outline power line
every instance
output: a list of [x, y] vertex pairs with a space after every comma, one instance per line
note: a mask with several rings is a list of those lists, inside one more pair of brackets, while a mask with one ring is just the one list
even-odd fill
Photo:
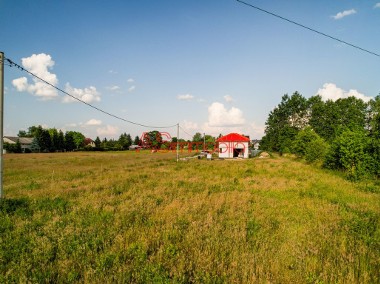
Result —
[[177, 124], [166, 126], [156, 126], [146, 125], [128, 120], [128, 119], [123, 118], [106, 111], [92, 105], [74, 96], [45, 80], [24, 68], [10, 59], [4, 57], [5, 61], [8, 63], [4, 64], [11, 67], [15, 67], [27, 73], [48, 85], [68, 96], [90, 107], [107, 115], [125, 122], [147, 128], [170, 128], [177, 127]]
[[187, 132], [179, 125], [179, 128], [186, 134], [190, 137], [194, 137], [191, 135]]
[[293, 24], [313, 32], [323, 36], [339, 42], [347, 45], [365, 52], [375, 56], [380, 57], [380, 54], [373, 52], [358, 46], [342, 40], [338, 38], [331, 36], [327, 34], [301, 24], [289, 19], [269, 11], [256, 6], [246, 2], [239, 0], [235, 0], [240, 3], [268, 14], [272, 16], [276, 17]]

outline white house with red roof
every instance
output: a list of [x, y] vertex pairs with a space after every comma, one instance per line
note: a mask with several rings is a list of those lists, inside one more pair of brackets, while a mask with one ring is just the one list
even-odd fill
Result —
[[216, 140], [218, 144], [219, 152], [219, 158], [249, 158], [249, 144], [250, 140], [249, 137], [244, 136], [236, 133], [230, 133], [229, 135], [223, 136]]

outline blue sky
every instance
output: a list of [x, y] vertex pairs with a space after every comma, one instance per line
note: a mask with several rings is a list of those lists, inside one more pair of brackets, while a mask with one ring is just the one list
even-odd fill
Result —
[[[380, 93], [379, 67], [380, 58], [316, 34], [232, 0], [206, 0], [116, 1], [84, 0], [80, 1], [0, 0], [0, 49], [7, 57], [60, 88], [105, 111], [144, 125], [163, 126], [179, 123], [182, 129], [179, 137], [189, 139], [196, 132], [214, 135], [238, 132], [257, 138], [262, 137], [268, 113], [281, 101], [282, 96], [297, 91], [307, 98], [320, 93], [324, 99], [335, 99], [352, 95], [368, 100]], [[5, 66], [5, 88], [4, 135], [13, 135], [35, 124], [59, 129], [79, 131], [91, 138], [118, 138], [121, 133], [127, 132], [134, 136], [155, 129], [133, 125], [108, 116], [51, 89], [14, 67]], [[246, 2], [379, 54], [380, 50], [380, 1], [326, 0], [318, 1], [246, 0]], [[176, 128], [162, 129], [176, 136]]]

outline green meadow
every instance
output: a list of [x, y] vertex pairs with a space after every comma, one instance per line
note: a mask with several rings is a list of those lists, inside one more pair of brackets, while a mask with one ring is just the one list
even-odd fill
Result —
[[380, 283], [380, 182], [368, 181], [353, 184], [338, 174], [302, 162], [294, 158], [274, 156], [266, 159], [230, 160], [192, 160], [176, 162], [174, 153], [127, 152], [88, 152], [44, 154], [8, 154], [4, 156], [4, 197], [0, 202], [0, 283], [248, 283]]

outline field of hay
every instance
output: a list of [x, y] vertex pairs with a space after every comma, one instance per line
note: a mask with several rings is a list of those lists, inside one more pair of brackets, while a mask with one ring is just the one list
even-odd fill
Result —
[[231, 160], [193, 160], [176, 162], [174, 153], [126, 152], [99, 153], [9, 154], [4, 156], [4, 199], [0, 201], [0, 283], [18, 282], [166, 283], [380, 283], [380, 182], [351, 183], [338, 175], [303, 163], [290, 157], [272, 157], [265, 159]]

